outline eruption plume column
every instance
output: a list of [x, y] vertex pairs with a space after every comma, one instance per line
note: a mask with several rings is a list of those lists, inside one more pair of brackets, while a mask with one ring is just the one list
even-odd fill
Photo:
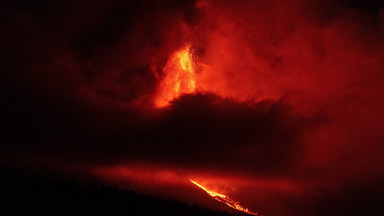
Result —
[[189, 44], [183, 48], [173, 53], [163, 70], [165, 77], [161, 82], [155, 100], [155, 106], [159, 108], [168, 106], [169, 102], [183, 94], [187, 94], [194, 93], [196, 89], [196, 78], [195, 71], [193, 65], [191, 50]]

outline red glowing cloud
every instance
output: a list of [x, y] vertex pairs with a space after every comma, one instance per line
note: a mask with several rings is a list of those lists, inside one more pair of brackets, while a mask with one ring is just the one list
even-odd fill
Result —
[[[231, 197], [232, 208], [237, 203], [266, 215], [332, 215], [377, 214], [382, 195], [379, 189], [383, 182], [384, 165], [382, 144], [384, 140], [384, 14], [382, 5], [376, 1], [325, 1], [310, 2], [302, 0], [288, 1], [267, 0], [129, 1], [116, 0], [102, 3], [71, 1], [67, 3], [41, 1], [25, 4], [21, 1], [5, 3], [0, 41], [2, 60], [0, 80], [3, 94], [4, 139], [0, 155], [6, 166], [32, 166], [64, 164], [65, 170], [76, 170], [111, 181], [130, 182], [134, 185], [146, 184], [138, 188], [162, 195], [174, 192], [179, 198], [193, 202], [209, 197], [189, 182], [189, 178], [208, 190]], [[213, 185], [220, 185], [218, 178], [235, 189], [221, 191]], [[173, 185], [171, 190], [160, 190], [158, 185]], [[196, 193], [193, 199], [183, 190]]]

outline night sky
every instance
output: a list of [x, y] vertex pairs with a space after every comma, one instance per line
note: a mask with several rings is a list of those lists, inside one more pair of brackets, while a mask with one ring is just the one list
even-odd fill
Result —
[[[190, 178], [217, 192], [227, 194], [248, 208], [267, 216], [382, 215], [384, 194], [384, 5], [379, 1], [345, 0], [340, 1], [324, 0], [316, 1], [294, 0], [206, 0], [188, 1], [166, 0], [55, 1], [41, 0], [7, 0], [0, 3], [0, 52], [1, 126], [0, 163], [2, 168], [29, 171], [47, 169], [80, 179], [93, 178], [154, 195], [194, 203], [214, 209], [225, 209], [191, 183]], [[161, 92], [173, 54], [186, 46], [190, 47], [196, 82], [195, 91], [175, 96], [166, 107], [158, 107], [154, 102]]]

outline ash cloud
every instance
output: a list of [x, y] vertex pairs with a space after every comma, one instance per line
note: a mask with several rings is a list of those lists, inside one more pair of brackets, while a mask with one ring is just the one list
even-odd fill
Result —
[[[89, 1], [6, 1], [2, 3], [0, 44], [1, 68], [0, 80], [3, 112], [2, 161], [8, 164], [21, 164], [26, 155], [43, 155], [72, 165], [111, 165], [136, 161], [161, 164], [166, 167], [178, 167], [194, 170], [218, 170], [236, 175], [299, 179], [315, 191], [293, 196], [298, 202], [287, 201], [277, 195], [272, 197], [284, 204], [275, 214], [307, 214], [316, 215], [348, 212], [345, 206], [353, 205], [360, 211], [369, 208], [373, 214], [378, 206], [359, 201], [357, 193], [376, 203], [383, 194], [375, 190], [383, 180], [383, 123], [384, 19], [383, 4], [378, 1], [319, 1], [315, 3], [304, 1], [174, 1]], [[185, 42], [191, 43], [195, 51], [196, 60], [201, 63], [198, 73], [202, 93], [179, 97], [169, 109], [155, 110], [151, 101], [162, 74], [162, 69], [171, 53], [183, 46]], [[329, 207], [328, 197], [346, 201], [339, 206]], [[299, 213], [288, 206], [310, 206]], [[265, 212], [274, 212], [273, 208], [266, 204]]]
[[[196, 37], [204, 48], [200, 60], [211, 67], [203, 76], [211, 78], [207, 85], [203, 87], [223, 96], [246, 100], [250, 97], [261, 99], [278, 99], [285, 96], [295, 111], [305, 116], [310, 116], [324, 111], [331, 121], [308, 138], [308, 163], [326, 170], [335, 168], [335, 176], [338, 169], [345, 169], [346, 164], [351, 163], [356, 165], [348, 175], [359, 175], [369, 169], [372, 163], [379, 163], [381, 168], [380, 152], [376, 155], [374, 149], [379, 150], [382, 137], [380, 119], [384, 118], [378, 108], [383, 106], [381, 84], [383, 80], [383, 9], [377, 1], [365, 3], [357, 1], [334, 2], [326, 1], [311, 3], [304, 1], [287, 2], [267, 1], [247, 1], [240, 3], [229, 1], [219, 3], [215, 1], [199, 1], [196, 6], [203, 11], [204, 21], [195, 26]], [[361, 143], [371, 143], [366, 145]]]

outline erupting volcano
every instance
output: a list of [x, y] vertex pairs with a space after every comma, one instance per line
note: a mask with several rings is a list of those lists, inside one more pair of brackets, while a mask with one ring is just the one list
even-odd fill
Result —
[[5, 0], [1, 2], [0, 65], [0, 81], [2, 125], [0, 140], [0, 191], [1, 215], [62, 215], [98, 213], [102, 215], [233, 216], [245, 215], [288, 216], [384, 216], [384, 0], [294, 0], [290, 1], [274, 0], [82, 0], [51, 1]]
[[155, 106], [161, 108], [169, 105], [169, 102], [183, 94], [187, 94], [194, 93], [196, 89], [196, 76], [193, 63], [190, 45], [186, 45], [185, 47], [173, 53], [167, 63], [163, 69], [164, 77], [159, 87], [157, 96], [155, 100]]
[[218, 201], [223, 203], [234, 209], [244, 212], [251, 215], [260, 215], [256, 212], [253, 212], [242, 206], [237, 201], [233, 200], [229, 197], [227, 195], [221, 194], [217, 192], [210, 190], [196, 182], [190, 179], [191, 182], [197, 186], [202, 189], [206, 192], [212, 197]]

